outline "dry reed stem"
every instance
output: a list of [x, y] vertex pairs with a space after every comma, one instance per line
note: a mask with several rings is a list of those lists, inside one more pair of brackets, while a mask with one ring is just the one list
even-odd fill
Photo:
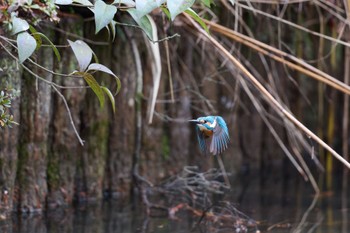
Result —
[[[261, 42], [237, 32], [225, 27], [209, 21], [208, 20], [204, 20], [206, 24], [210, 26], [211, 31], [214, 31], [245, 45], [257, 51], [258, 52], [268, 56], [286, 65], [291, 68], [319, 81], [320, 81], [350, 96], [350, 86], [340, 81], [320, 70], [314, 67], [302, 60], [280, 50]], [[287, 58], [298, 64], [295, 64], [285, 59]]]
[[188, 20], [198, 31], [200, 33], [211, 42], [212, 45], [220, 51], [222, 55], [224, 55], [226, 59], [230, 60], [251, 83], [258, 89], [261, 94], [272, 107], [279, 113], [291, 122], [298, 128], [328, 151], [338, 160], [350, 169], [350, 163], [347, 161], [331, 147], [321, 139], [305, 126], [298, 120], [277, 101], [268, 91], [249, 71], [222, 45], [214, 38], [208, 34], [196, 23], [186, 14], [184, 14]]

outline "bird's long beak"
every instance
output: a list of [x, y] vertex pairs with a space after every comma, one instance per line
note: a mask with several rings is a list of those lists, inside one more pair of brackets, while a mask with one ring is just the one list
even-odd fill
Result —
[[199, 121], [195, 119], [191, 119], [193, 120], [189, 120], [189, 122], [199, 123]]

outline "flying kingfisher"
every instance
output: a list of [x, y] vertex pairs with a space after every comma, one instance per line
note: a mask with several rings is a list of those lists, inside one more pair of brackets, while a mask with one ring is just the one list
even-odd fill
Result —
[[222, 153], [228, 147], [229, 139], [229, 135], [227, 126], [225, 120], [220, 116], [208, 116], [204, 117], [200, 117], [194, 120], [190, 120], [190, 122], [196, 122], [196, 127], [197, 137], [201, 151], [205, 154], [209, 152], [214, 155], [218, 155]]

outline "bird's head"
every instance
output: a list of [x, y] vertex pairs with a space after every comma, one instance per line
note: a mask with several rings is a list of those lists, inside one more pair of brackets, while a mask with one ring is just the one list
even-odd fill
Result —
[[212, 130], [216, 127], [217, 123], [216, 117], [214, 116], [207, 116], [203, 117], [200, 117], [196, 119], [192, 120], [189, 121], [192, 122], [196, 123], [200, 130]]

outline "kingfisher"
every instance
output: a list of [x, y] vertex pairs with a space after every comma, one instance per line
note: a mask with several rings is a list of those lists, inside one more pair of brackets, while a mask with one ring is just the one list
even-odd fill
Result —
[[201, 117], [189, 121], [196, 123], [196, 129], [197, 137], [199, 144], [201, 152], [205, 154], [209, 152], [214, 155], [218, 155], [222, 153], [227, 149], [229, 141], [230, 141], [229, 136], [228, 130], [225, 120], [220, 116], [207, 116]]

